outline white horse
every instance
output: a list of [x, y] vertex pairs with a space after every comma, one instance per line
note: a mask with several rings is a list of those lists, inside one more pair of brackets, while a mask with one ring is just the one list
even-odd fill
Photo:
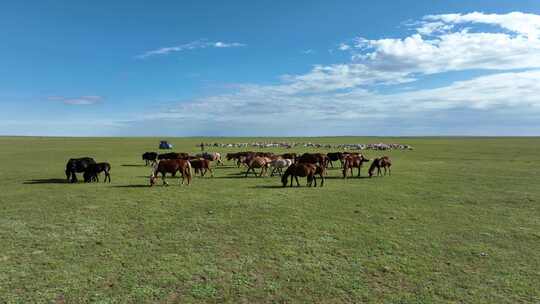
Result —
[[282, 169], [287, 168], [292, 164], [293, 164], [293, 160], [289, 159], [283, 159], [279, 158], [279, 159], [272, 160], [270, 163], [270, 166], [274, 168], [273, 169], [271, 173], [271, 176], [274, 176], [274, 172], [278, 172], [281, 177], [282, 173]]

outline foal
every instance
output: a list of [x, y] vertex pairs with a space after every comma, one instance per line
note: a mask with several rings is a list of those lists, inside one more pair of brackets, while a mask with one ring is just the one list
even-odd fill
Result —
[[373, 162], [370, 167], [368, 173], [369, 173], [369, 177], [372, 177], [374, 173], [375, 169], [377, 169], [377, 176], [381, 175], [382, 177], [381, 167], [384, 168], [384, 175], [386, 175], [388, 170], [388, 175], [391, 175], [391, 169], [392, 163], [391, 159], [387, 156], [382, 156], [384, 157], [377, 158], [373, 160]]
[[111, 180], [110, 173], [111, 167], [110, 163], [105, 162], [101, 162], [103, 163], [89, 164], [87, 168], [84, 172], [83, 175], [85, 182], [99, 182], [99, 174], [104, 171], [104, 177], [105, 175], [104, 182], [110, 181], [109, 182], [110, 184]]

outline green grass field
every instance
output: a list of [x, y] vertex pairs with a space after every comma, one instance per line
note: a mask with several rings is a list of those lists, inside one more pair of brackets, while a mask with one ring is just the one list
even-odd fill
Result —
[[[392, 177], [340, 179], [340, 170], [331, 170], [323, 188], [281, 188], [278, 177], [244, 178], [238, 174], [245, 170], [231, 166], [216, 169], [214, 178], [195, 178], [192, 186], [178, 186], [178, 179], [168, 179], [172, 186], [148, 188], [149, 169], [140, 159], [141, 152], [156, 150], [159, 138], [32, 138], [0, 137], [0, 303], [259, 303], [540, 303], [540, 138], [314, 138], [285, 140], [337, 143], [395, 142], [414, 145], [415, 150], [384, 152], [394, 160]], [[64, 172], [65, 162], [69, 157], [89, 156], [112, 163], [112, 184], [66, 184]], [[171, 139], [176, 151], [197, 152], [200, 138]], [[206, 142], [249, 142], [257, 139], [204, 138]], [[239, 149], [210, 149], [210, 151], [235, 152]], [[369, 158], [383, 153], [366, 151]]]

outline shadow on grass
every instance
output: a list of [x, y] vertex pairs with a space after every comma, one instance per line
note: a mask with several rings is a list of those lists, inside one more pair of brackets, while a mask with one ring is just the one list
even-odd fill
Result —
[[150, 188], [149, 184], [135, 184], [133, 185], [117, 185], [111, 187], [118, 188]]
[[284, 189], [289, 187], [284, 187], [281, 185], [256, 185], [249, 188], [262, 189]]
[[260, 189], [287, 189], [306, 188], [325, 188], [323, 187], [318, 186], [316, 187], [310, 187], [305, 184], [303, 184], [301, 183], [299, 187], [295, 184], [291, 188], [289, 184], [288, 183], [286, 187], [283, 187], [281, 184], [277, 185], [257, 185], [249, 188]]
[[[345, 179], [369, 179], [369, 176], [361, 176], [359, 177], [355, 175], [356, 176], [349, 176]], [[325, 179], [339, 179], [346, 180], [341, 176], [327, 176], [329, 177], [325, 177]]]
[[46, 179], [34, 179], [25, 181], [23, 184], [69, 184], [67, 180], [66, 179], [54, 178], [50, 178]]

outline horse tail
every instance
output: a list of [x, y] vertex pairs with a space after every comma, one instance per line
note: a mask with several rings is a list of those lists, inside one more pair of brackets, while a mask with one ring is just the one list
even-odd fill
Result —
[[190, 184], [192, 179], [192, 167], [190, 162], [188, 160], [187, 162], [187, 171], [186, 173], [188, 181], [188, 184]]
[[153, 164], [151, 172], [151, 176], [153, 177], [157, 177], [158, 169], [159, 164], [157, 162]]

